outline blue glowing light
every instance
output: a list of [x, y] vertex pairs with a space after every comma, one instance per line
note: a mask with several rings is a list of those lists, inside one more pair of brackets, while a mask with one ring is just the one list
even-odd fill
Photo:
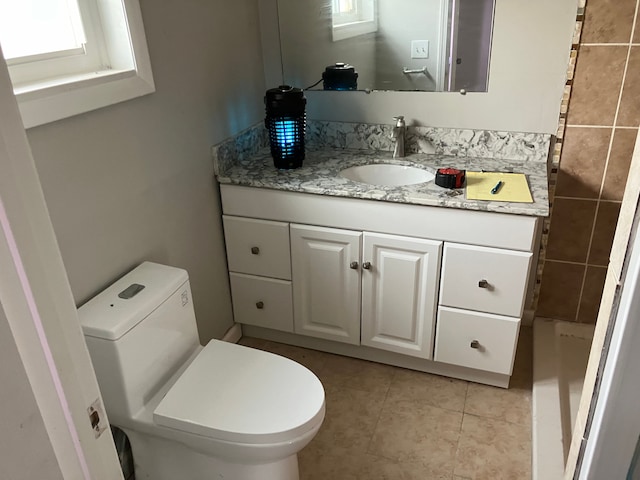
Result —
[[294, 154], [299, 145], [300, 139], [300, 134], [297, 121], [290, 119], [275, 119], [273, 125], [275, 129], [276, 139], [278, 145], [284, 157]]

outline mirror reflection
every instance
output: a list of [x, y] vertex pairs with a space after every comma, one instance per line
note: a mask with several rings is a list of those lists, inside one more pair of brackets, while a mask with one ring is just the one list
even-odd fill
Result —
[[[313, 89], [420, 91], [455, 91], [482, 92], [487, 91], [489, 64], [495, 0], [277, 0], [284, 83], [305, 88], [315, 85]], [[357, 72], [356, 87], [353, 83], [353, 71]], [[341, 77], [346, 85], [341, 85]]]

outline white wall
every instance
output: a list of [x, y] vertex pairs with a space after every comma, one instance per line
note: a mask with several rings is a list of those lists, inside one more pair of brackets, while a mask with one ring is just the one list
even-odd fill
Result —
[[577, 0], [496, 0], [496, 8], [488, 93], [469, 93], [464, 96], [457, 93], [423, 92], [376, 92], [369, 94], [362, 92], [308, 92], [308, 117], [312, 119], [390, 124], [394, 115], [404, 115], [409, 123], [429, 126], [485, 129], [545, 133], [552, 134], [556, 132], [560, 105], [577, 9]]
[[28, 135], [53, 223], [76, 302], [80, 304], [144, 259], [186, 268], [190, 274], [201, 340], [222, 336], [233, 323], [220, 214], [218, 190], [213, 177], [210, 146], [262, 120], [264, 85], [256, 0], [241, 0], [225, 3], [194, 0], [141, 0], [141, 6], [157, 91], [148, 96], [29, 130]]
[[0, 437], [0, 479], [27, 480], [38, 479], [55, 480], [64, 478], [58, 464], [26, 373], [20, 357], [3, 309], [0, 304], [0, 386], [0, 406], [0, 425], [2, 429]]

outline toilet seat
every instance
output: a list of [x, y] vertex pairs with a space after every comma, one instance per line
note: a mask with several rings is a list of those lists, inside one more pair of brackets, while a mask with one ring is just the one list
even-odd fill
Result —
[[324, 417], [324, 390], [318, 378], [306, 368], [289, 359], [267, 352], [213, 339], [201, 351], [160, 402], [152, 414], [157, 425], [229, 442], [251, 444], [263, 444], [283, 442], [304, 434], [318, 426]]

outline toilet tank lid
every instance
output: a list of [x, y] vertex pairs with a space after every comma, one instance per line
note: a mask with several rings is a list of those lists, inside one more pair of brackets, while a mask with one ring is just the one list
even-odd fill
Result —
[[[117, 340], [155, 310], [188, 280], [188, 275], [185, 270], [150, 262], [144, 262], [87, 302], [78, 309], [79, 320], [85, 335], [110, 340]], [[132, 285], [144, 286], [144, 288], [136, 287]]]

